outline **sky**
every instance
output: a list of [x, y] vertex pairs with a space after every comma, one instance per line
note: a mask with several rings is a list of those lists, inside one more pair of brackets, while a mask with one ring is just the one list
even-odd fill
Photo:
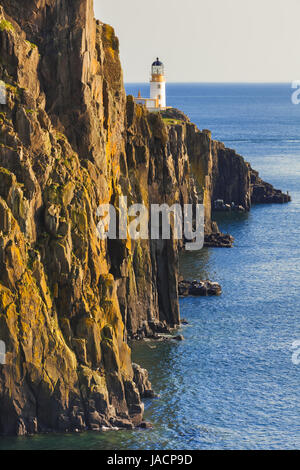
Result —
[[94, 0], [96, 18], [113, 26], [120, 41], [120, 50], [125, 82], [148, 82], [151, 64], [157, 56], [164, 62], [168, 82], [289, 82], [300, 79], [300, 36], [299, 32], [300, 0]]

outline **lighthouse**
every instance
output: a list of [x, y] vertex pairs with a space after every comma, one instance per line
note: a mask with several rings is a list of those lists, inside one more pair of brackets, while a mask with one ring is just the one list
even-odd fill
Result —
[[164, 66], [162, 62], [157, 58], [155, 62], [153, 62], [151, 67], [150, 90], [150, 98], [142, 98], [140, 90], [137, 97], [134, 98], [135, 103], [145, 106], [150, 112], [158, 112], [163, 109], [166, 109], [166, 83], [164, 71]]
[[166, 83], [164, 71], [164, 66], [162, 62], [157, 58], [155, 62], [153, 62], [151, 69], [150, 92], [150, 99], [156, 100], [159, 108], [166, 108]]

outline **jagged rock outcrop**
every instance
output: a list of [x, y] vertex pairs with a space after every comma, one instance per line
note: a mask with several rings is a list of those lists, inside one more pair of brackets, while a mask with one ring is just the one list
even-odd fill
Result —
[[282, 203], [291, 201], [291, 196], [282, 192], [260, 178], [258, 172], [252, 169], [250, 164], [234, 150], [226, 147], [222, 142], [216, 141], [211, 138], [211, 132], [207, 130], [200, 131], [195, 124], [191, 123], [188, 117], [179, 110], [173, 109], [168, 109], [162, 113], [165, 123], [172, 126], [182, 126], [186, 129], [185, 136], [186, 134], [185, 144], [191, 165], [192, 175], [195, 180], [199, 195], [205, 205], [206, 211], [206, 232], [208, 236], [210, 232], [216, 233], [217, 228], [211, 225], [211, 217], [212, 203], [219, 199], [223, 200], [225, 204], [229, 204], [233, 203], [237, 206], [241, 206], [246, 210], [250, 210], [251, 204], [266, 203]]
[[128, 336], [146, 336], [179, 325], [178, 286], [178, 242], [174, 240], [99, 240], [97, 233], [97, 207], [109, 203], [118, 207], [121, 196], [127, 196], [129, 202], [167, 204], [204, 202], [206, 217], [206, 235], [218, 237], [217, 227], [211, 222], [211, 200], [229, 182], [223, 178], [223, 153], [228, 157], [230, 186], [228, 197], [240, 197], [239, 203], [249, 204], [248, 179], [242, 160], [212, 140], [208, 131], [201, 132], [185, 117], [165, 118], [159, 114], [150, 114], [125, 95], [117, 39], [112, 28], [94, 19], [92, 0], [0, 0], [0, 79], [4, 81], [7, 93], [7, 105], [0, 105], [0, 338], [6, 345], [6, 365], [0, 365], [0, 434], [22, 434], [49, 431], [98, 430], [104, 427], [121, 426], [129, 429], [142, 423], [143, 409], [141, 397], [152, 394], [146, 372], [131, 364], [131, 353], [127, 343]]
[[250, 168], [251, 194], [251, 202], [254, 204], [279, 203], [286, 203], [291, 201], [291, 197], [288, 193], [284, 193], [280, 190], [276, 189], [270, 184], [262, 180], [259, 176], [258, 172]]
[[236, 206], [240, 206], [249, 211], [251, 204], [268, 203], [283, 203], [288, 202], [292, 199], [288, 194], [284, 194], [281, 190], [277, 190], [270, 184], [262, 180], [259, 176], [258, 172], [252, 169], [249, 163], [245, 161], [243, 157], [239, 155], [233, 150], [225, 147], [223, 143], [213, 141], [212, 147], [213, 159], [213, 176], [212, 201], [219, 199], [223, 200], [225, 204], [230, 204], [234, 202]]
[[132, 366], [133, 366], [134, 374], [134, 380], [137, 386], [139, 391], [142, 398], [153, 398], [156, 396], [153, 390], [150, 382], [148, 376], [148, 372], [147, 370], [142, 368], [137, 364], [133, 363]]

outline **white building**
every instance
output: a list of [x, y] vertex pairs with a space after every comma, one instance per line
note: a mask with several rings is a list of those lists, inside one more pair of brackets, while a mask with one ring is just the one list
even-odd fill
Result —
[[166, 108], [166, 83], [164, 71], [164, 67], [163, 63], [159, 61], [159, 57], [152, 65], [151, 69], [150, 90], [150, 98], [142, 98], [140, 93], [140, 91], [138, 97], [134, 99], [136, 103], [144, 105], [150, 111], [158, 111]]

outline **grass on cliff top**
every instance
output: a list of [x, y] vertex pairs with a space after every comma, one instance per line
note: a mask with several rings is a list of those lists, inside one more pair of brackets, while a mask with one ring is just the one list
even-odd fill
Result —
[[14, 32], [15, 30], [12, 24], [8, 21], [4, 19], [3, 18], [0, 22], [0, 31], [9, 31]]
[[170, 125], [179, 125], [183, 124], [183, 121], [182, 120], [178, 120], [169, 118], [164, 118], [164, 117], [162, 118], [165, 124]]

